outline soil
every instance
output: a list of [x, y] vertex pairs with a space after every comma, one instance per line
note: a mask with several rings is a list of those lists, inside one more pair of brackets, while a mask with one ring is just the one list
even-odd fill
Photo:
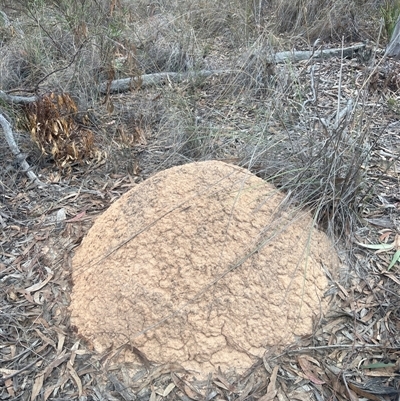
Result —
[[337, 267], [337, 258], [326, 235], [316, 229], [310, 214], [306, 211], [285, 206], [284, 195], [271, 185], [242, 168], [217, 161], [207, 161], [175, 167], [158, 173], [127, 192], [97, 219], [73, 257], [73, 289], [70, 308], [72, 325], [101, 352], [111, 345], [115, 348], [127, 343], [137, 348], [152, 362], [178, 362], [185, 368], [203, 374], [217, 369], [243, 371], [265, 352], [265, 347], [284, 345], [312, 332], [313, 319], [319, 318], [327, 306], [322, 297], [328, 283], [323, 269], [334, 271]]

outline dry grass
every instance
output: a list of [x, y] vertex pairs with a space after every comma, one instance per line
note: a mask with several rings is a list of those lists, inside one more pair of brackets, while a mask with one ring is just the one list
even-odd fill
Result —
[[[4, 144], [0, 148], [1, 165], [0, 182], [0, 300], [0, 393], [2, 399], [40, 400], [91, 399], [155, 399], [164, 393], [166, 399], [256, 399], [276, 391], [282, 399], [304, 399], [306, 392], [318, 399], [356, 399], [365, 391], [376, 394], [391, 390], [393, 398], [398, 384], [395, 374], [398, 351], [399, 281], [397, 265], [387, 272], [391, 254], [376, 254], [355, 246], [354, 241], [365, 243], [391, 242], [398, 231], [399, 185], [399, 133], [398, 63], [380, 59], [379, 52], [369, 60], [352, 59], [310, 60], [295, 64], [270, 65], [265, 56], [295, 47], [309, 50], [318, 36], [321, 45], [339, 47], [345, 41], [371, 39], [375, 44], [379, 36], [380, 1], [239, 1], [154, 2], [134, 1], [1, 1], [1, 6], [10, 21], [0, 20], [0, 89], [12, 93], [68, 93], [91, 123], [96, 145], [106, 156], [61, 170], [48, 160], [38, 161], [29, 132], [19, 131], [17, 140], [43, 180], [53, 184], [44, 190], [32, 189]], [[243, 377], [229, 378], [218, 372], [207, 382], [190, 384], [191, 376], [173, 365], [143, 369], [142, 376], [128, 377], [125, 368], [114, 364], [112, 354], [94, 355], [69, 324], [67, 306], [71, 286], [69, 258], [96, 216], [124, 192], [153, 173], [180, 163], [214, 158], [244, 165], [291, 195], [291, 199], [298, 207], [308, 206], [334, 238], [343, 257], [343, 268], [327, 293], [332, 302], [332, 313], [316, 326], [315, 333], [279, 354], [272, 350]], [[192, 71], [217, 68], [233, 70], [231, 74], [162, 85], [113, 96], [99, 96], [98, 83], [112, 79], [162, 71]], [[17, 125], [22, 113], [14, 106], [1, 104], [1, 108]], [[382, 362], [382, 368], [359, 369], [373, 362]]]

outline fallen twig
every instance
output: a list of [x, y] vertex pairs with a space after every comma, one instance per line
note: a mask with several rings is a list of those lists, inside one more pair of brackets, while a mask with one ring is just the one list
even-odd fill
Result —
[[31, 368], [33, 366], [39, 362], [36, 360], [34, 360], [34, 361], [22, 368], [6, 376], [1, 377], [0, 379], [0, 383], [2, 384], [6, 382], [8, 380]]
[[4, 131], [6, 140], [11, 150], [15, 156], [17, 161], [21, 166], [26, 173], [29, 179], [39, 186], [44, 186], [45, 184], [39, 180], [35, 173], [31, 169], [31, 168], [25, 159], [25, 155], [21, 152], [14, 138], [10, 123], [7, 120], [1, 113], [0, 115], [0, 123]]

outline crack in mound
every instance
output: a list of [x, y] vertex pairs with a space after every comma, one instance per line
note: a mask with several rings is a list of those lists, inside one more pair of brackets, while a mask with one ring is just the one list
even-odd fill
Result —
[[79, 333], [92, 342], [97, 351], [130, 343], [155, 362], [179, 362], [183, 367], [203, 373], [217, 369], [243, 371], [262, 355], [266, 346], [290, 344], [296, 337], [311, 333], [313, 318], [320, 316], [326, 306], [321, 297], [328, 283], [321, 265], [332, 270], [336, 268], [337, 259], [326, 236], [315, 228], [309, 212], [282, 207], [284, 196], [279, 190], [242, 168], [215, 161], [208, 161], [171, 168], [153, 176], [125, 194], [97, 219], [73, 258], [73, 289], [70, 308], [72, 324], [78, 327]]

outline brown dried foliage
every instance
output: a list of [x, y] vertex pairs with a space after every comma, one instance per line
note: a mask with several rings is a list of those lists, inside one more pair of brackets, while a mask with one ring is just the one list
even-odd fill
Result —
[[62, 94], [50, 93], [43, 96], [35, 102], [28, 105], [26, 110], [28, 127], [32, 138], [44, 155], [51, 156], [58, 167], [65, 167], [76, 162], [82, 162], [87, 159], [89, 159], [95, 155], [94, 136], [93, 132], [84, 126], [82, 126], [77, 122], [78, 109], [76, 104], [69, 94]]

